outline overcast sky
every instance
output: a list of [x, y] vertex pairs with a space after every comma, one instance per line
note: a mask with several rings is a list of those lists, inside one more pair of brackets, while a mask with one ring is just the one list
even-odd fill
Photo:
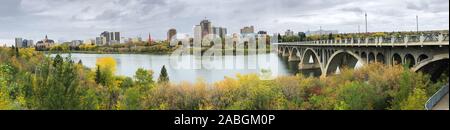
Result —
[[449, 0], [0, 0], [0, 43], [12, 43], [15, 37], [22, 37], [27, 39], [40, 40], [47, 34], [52, 39], [59, 41], [79, 39], [83, 40], [96, 37], [103, 31], [120, 31], [124, 37], [134, 37], [139, 36], [146, 37], [150, 32], [156, 39], [164, 39], [167, 34], [167, 29], [176, 28], [179, 33], [192, 35], [193, 27], [206, 17], [211, 20], [214, 26], [228, 27], [228, 34], [239, 32], [239, 29], [245, 26], [254, 25], [257, 31], [264, 30], [270, 33], [283, 32], [287, 29], [297, 31], [318, 30], [321, 25], [323, 29], [332, 30], [338, 30], [342, 32], [358, 32], [358, 25], [364, 26], [364, 11], [369, 14], [369, 31], [396, 31], [400, 30], [407, 31], [415, 30], [415, 19], [416, 13], [420, 18], [420, 30], [449, 29]]

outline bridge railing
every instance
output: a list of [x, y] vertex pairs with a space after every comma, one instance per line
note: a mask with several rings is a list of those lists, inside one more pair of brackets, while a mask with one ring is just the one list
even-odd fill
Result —
[[348, 46], [346, 45], [355, 46], [360, 46], [375, 45], [379, 46], [386, 45], [390, 45], [394, 46], [399, 45], [403, 45], [407, 46], [410, 44], [418, 44], [422, 45], [431, 44], [431, 43], [441, 45], [445, 45], [449, 44], [449, 34], [447, 33], [431, 33], [431, 34], [409, 35], [392, 36], [388, 37], [374, 37], [354, 38], [338, 39], [322, 40], [310, 41], [298, 42], [294, 42], [280, 43], [282, 44], [305, 45], [327, 45], [331, 46], [336, 45], [342, 46], [340, 45]]
[[449, 92], [449, 84], [448, 84], [444, 86], [439, 90], [426, 102], [425, 107], [426, 110], [432, 110], [433, 107]]

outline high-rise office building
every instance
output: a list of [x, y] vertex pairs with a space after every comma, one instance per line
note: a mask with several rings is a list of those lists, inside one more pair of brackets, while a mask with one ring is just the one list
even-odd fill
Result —
[[115, 37], [114, 35], [114, 40], [118, 43], [120, 43], [121, 38], [120, 33], [121, 32], [114, 32]]
[[25, 39], [22, 41], [22, 43], [21, 47], [24, 48], [30, 47], [34, 46], [33, 43], [34, 45], [33, 40], [29, 40]]
[[226, 38], [225, 37], [227, 33], [227, 29], [222, 27], [213, 27], [213, 34], [217, 35], [222, 38]]
[[22, 38], [15, 38], [15, 47], [22, 48], [23, 40]]
[[195, 27], [194, 25], [194, 44], [198, 44], [197, 45], [201, 43], [202, 39], [202, 33], [201, 26], [200, 25], [196, 25]]
[[111, 37], [111, 36], [110, 32], [106, 31], [102, 32], [100, 35], [101, 39], [102, 43], [101, 41], [102, 44], [100, 45], [109, 45]]
[[[120, 33], [121, 32], [111, 32], [105, 31], [101, 33], [100, 36], [102, 38], [101, 42], [102, 41], [100, 45], [111, 45], [116, 43], [120, 43], [120, 38], [121, 40]], [[98, 43], [97, 45], [99, 45]]]
[[102, 37], [96, 37], [95, 42], [96, 45], [99, 46], [103, 45], [102, 41]]
[[112, 42], [115, 40], [115, 36], [114, 32], [110, 32], [110, 39], [108, 39]]
[[[217, 35], [222, 38], [225, 38], [227, 34], [227, 29], [223, 27], [214, 27], [212, 23], [212, 22], [208, 21], [210, 20], [204, 19], [206, 20], [202, 20], [199, 25], [195, 25], [194, 28], [194, 43], [199, 44], [201, 44], [203, 39], [207, 36], [211, 34]], [[209, 44], [204, 44], [207, 46], [209, 46]]]
[[167, 34], [167, 41], [171, 41], [174, 37], [176, 38], [177, 33], [176, 29], [172, 28], [171, 30], [170, 28]]
[[213, 34], [212, 27], [212, 23], [208, 20], [204, 19], [206, 20], [202, 20], [200, 23], [201, 28], [202, 32], [202, 38], [206, 36], [206, 35]]

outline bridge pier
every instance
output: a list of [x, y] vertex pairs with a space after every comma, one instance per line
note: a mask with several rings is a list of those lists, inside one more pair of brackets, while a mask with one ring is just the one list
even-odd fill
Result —
[[295, 56], [291, 55], [290, 57], [289, 55], [288, 61], [291, 62], [300, 62], [301, 60], [299, 56]]
[[305, 64], [299, 64], [299, 70], [310, 70], [317, 69], [321, 69], [321, 66], [318, 64], [313, 64], [307, 63]]

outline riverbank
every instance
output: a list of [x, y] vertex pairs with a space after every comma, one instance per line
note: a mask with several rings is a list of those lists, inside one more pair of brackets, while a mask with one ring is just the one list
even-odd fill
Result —
[[171, 52], [111, 52], [95, 51], [38, 51], [41, 52], [45, 54], [63, 54], [67, 53], [68, 55], [68, 53], [77, 54], [148, 54], [163, 55], [167, 55], [173, 53]]

